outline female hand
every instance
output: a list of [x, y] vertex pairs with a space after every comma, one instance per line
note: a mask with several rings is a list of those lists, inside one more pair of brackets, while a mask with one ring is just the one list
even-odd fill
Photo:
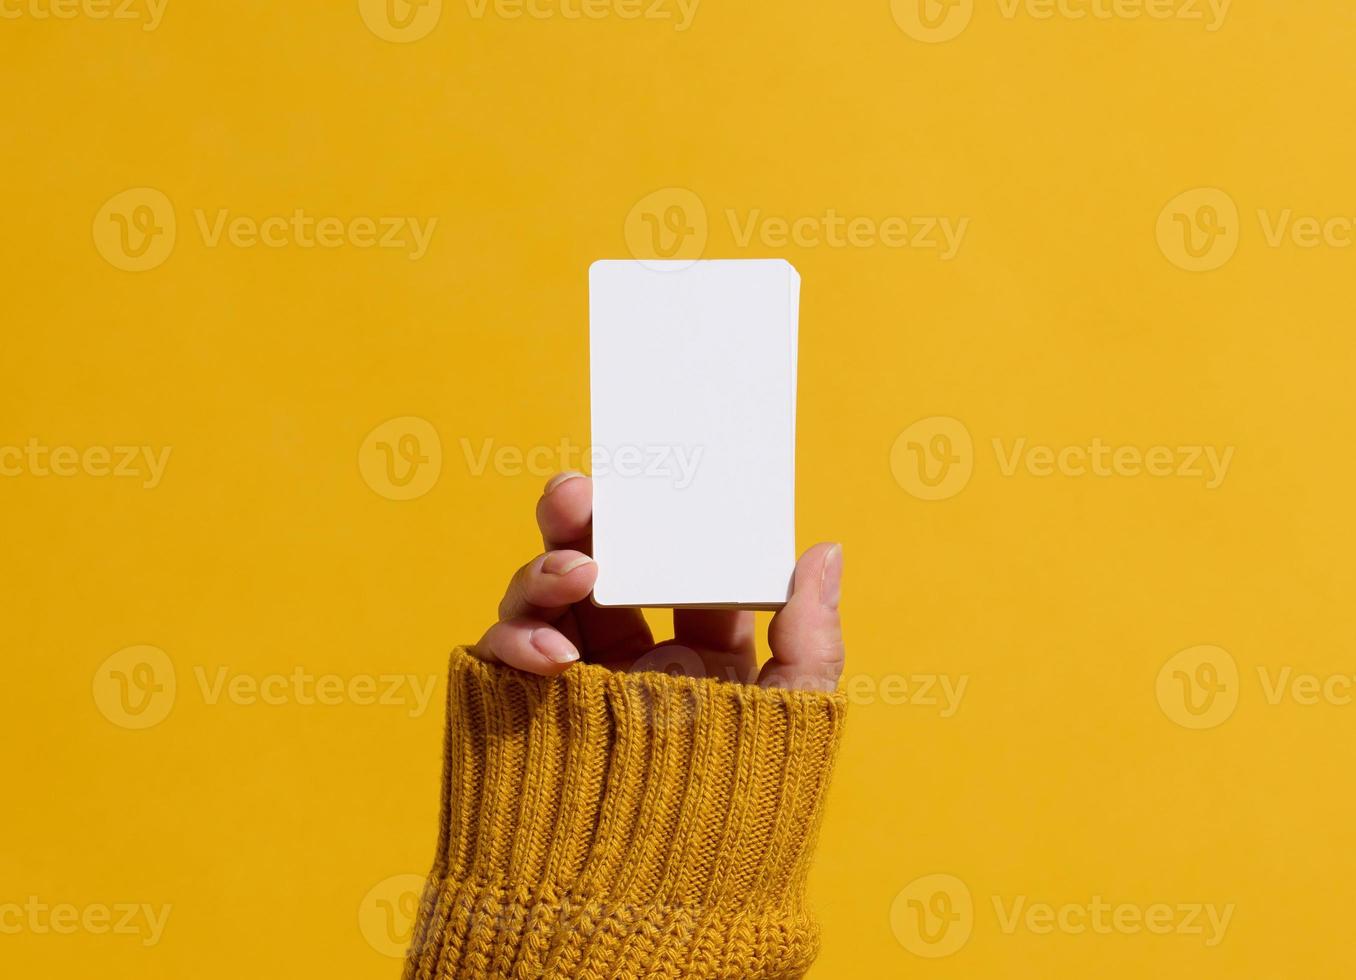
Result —
[[555, 676], [579, 660], [619, 670], [663, 670], [678, 666], [684, 673], [789, 689], [833, 691], [844, 665], [844, 647], [838, 610], [843, 558], [840, 544], [817, 544], [797, 561], [791, 598], [772, 619], [768, 638], [773, 657], [759, 670], [756, 662], [752, 611], [674, 609], [674, 639], [657, 643], [639, 609], [596, 607], [589, 598], [598, 574], [591, 553], [592, 481], [580, 473], [566, 472], [551, 479], [537, 505], [536, 516], [547, 550], [516, 571], [499, 606], [499, 619], [472, 650], [476, 656], [536, 674]]

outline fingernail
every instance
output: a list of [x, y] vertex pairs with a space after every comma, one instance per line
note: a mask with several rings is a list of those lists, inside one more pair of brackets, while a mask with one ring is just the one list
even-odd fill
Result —
[[572, 479], [582, 477], [586, 474], [576, 471], [565, 471], [554, 476], [547, 484], [543, 493], [548, 495], [561, 485], [566, 482]]
[[840, 601], [841, 584], [843, 567], [843, 550], [841, 544], [834, 544], [825, 558], [822, 570], [821, 587], [821, 601], [824, 605], [834, 609], [838, 608]]
[[568, 664], [579, 660], [579, 653], [571, 643], [561, 634], [555, 630], [542, 628], [533, 631], [529, 638], [532, 646], [550, 661], [559, 664]]
[[580, 555], [565, 551], [556, 551], [547, 554], [541, 568], [544, 573], [560, 576], [564, 576], [575, 569], [593, 562], [592, 558], [586, 555]]

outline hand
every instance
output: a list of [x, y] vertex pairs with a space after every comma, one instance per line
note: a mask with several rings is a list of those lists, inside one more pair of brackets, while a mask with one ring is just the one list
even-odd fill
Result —
[[833, 691], [844, 665], [844, 649], [838, 608], [843, 558], [840, 544], [818, 544], [805, 553], [796, 564], [792, 594], [786, 605], [774, 615], [768, 631], [772, 657], [759, 671], [755, 657], [753, 612], [733, 610], [673, 610], [675, 639], [657, 644], [639, 609], [596, 607], [589, 598], [598, 574], [591, 552], [592, 480], [578, 473], [560, 473], [549, 482], [537, 506], [537, 519], [547, 551], [520, 568], [510, 582], [499, 608], [499, 619], [471, 651], [479, 657], [535, 674], [556, 676], [579, 659], [618, 670], [664, 669], [678, 665], [684, 673], [792, 689]]

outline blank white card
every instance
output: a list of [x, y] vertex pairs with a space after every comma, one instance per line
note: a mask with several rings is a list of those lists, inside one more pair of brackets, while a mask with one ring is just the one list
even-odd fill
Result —
[[604, 606], [777, 608], [787, 600], [795, 561], [794, 513], [796, 381], [800, 276], [787, 261], [761, 260], [598, 261], [590, 269], [591, 396], [594, 494], [593, 547], [599, 570], [593, 601]]

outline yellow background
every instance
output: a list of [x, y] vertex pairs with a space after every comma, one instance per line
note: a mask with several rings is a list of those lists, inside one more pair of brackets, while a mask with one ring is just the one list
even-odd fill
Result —
[[[352, 1], [169, 3], [161, 22], [36, 18], [47, 0], [8, 0], [0, 28], [1, 445], [171, 447], [161, 483], [92, 474], [0, 477], [3, 790], [0, 903], [172, 905], [157, 946], [123, 935], [0, 933], [0, 974], [110, 977], [395, 976], [379, 935], [400, 883], [427, 870], [435, 842], [443, 667], [449, 647], [479, 637], [510, 571], [537, 550], [531, 510], [543, 479], [505, 464], [476, 474], [464, 448], [587, 443], [586, 265], [628, 253], [627, 216], [655, 191], [690, 189], [707, 212], [706, 256], [785, 256], [802, 272], [798, 539], [845, 542], [849, 672], [864, 691], [897, 674], [968, 679], [959, 711], [857, 698], [811, 887], [825, 930], [816, 976], [1344, 977], [1350, 968], [1353, 705], [1269, 703], [1257, 669], [1327, 675], [1356, 672], [1351, 484], [1352, 248], [1270, 246], [1256, 212], [1356, 216], [1349, 126], [1356, 16], [1348, 0], [1236, 2], [1217, 32], [1185, 19], [1005, 16], [998, 0], [977, 0], [965, 29], [941, 44], [910, 37], [889, 3], [702, 2], [687, 31], [666, 20], [507, 17], [448, 0], [427, 36], [406, 44], [378, 38]], [[208, 246], [193, 215], [436, 216], [427, 255], [388, 249]], [[947, 216], [970, 224], [952, 261], [920, 247], [738, 244], [726, 210], [739, 216]], [[1228, 478], [1004, 474], [992, 445], [1232, 446]], [[1223, 943], [1185, 934], [1002, 931], [993, 898], [1003, 902], [1235, 905]], [[302, 669], [312, 675], [438, 677], [431, 706], [208, 703], [194, 669], [258, 679]], [[102, 258], [93, 222], [112, 196], [151, 187], [173, 202], [178, 238], [162, 265], [131, 273]], [[1196, 187], [1223, 191], [1238, 207], [1233, 257], [1213, 271], [1185, 272], [1155, 235], [1165, 204]], [[958, 421], [973, 439], [970, 482], [945, 500], [923, 501], [890, 463], [897, 438], [915, 421]], [[1213, 728], [1188, 728], [1156, 680], [1170, 657], [1208, 644], [1237, 662], [1236, 711]], [[169, 716], [140, 732], [110, 721], [102, 664], [137, 645], [164, 651], [178, 683]], [[964, 881], [974, 901], [970, 937], [948, 958], [917, 957], [895, 899], [928, 874]], [[374, 493], [368, 433], [408, 416], [437, 430], [438, 479], [411, 501]]]

